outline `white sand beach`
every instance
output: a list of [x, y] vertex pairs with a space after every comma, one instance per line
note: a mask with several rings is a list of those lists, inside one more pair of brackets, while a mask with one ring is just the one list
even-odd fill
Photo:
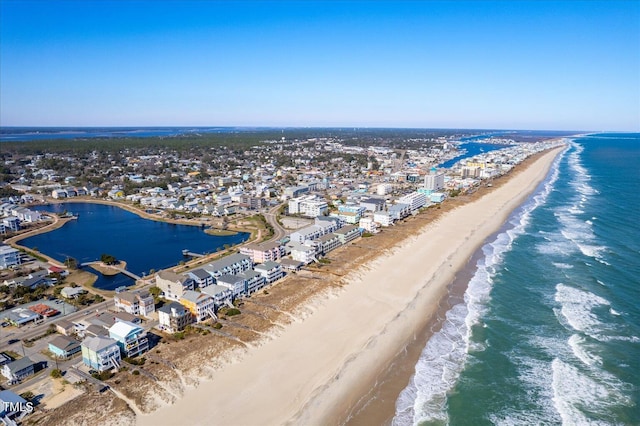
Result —
[[350, 283], [337, 296], [314, 302], [313, 313], [303, 321], [291, 324], [276, 338], [248, 351], [242, 359], [214, 373], [212, 379], [186, 391], [182, 398], [174, 404], [136, 418], [139, 425], [257, 425], [300, 424], [309, 425], [336, 424], [374, 383], [377, 374], [433, 315], [450, 282], [484, 240], [499, 229], [513, 210], [520, 205], [545, 177], [561, 147], [541, 156], [531, 165], [485, 196], [445, 214], [442, 218], [424, 228], [422, 232], [364, 267], [349, 274]]

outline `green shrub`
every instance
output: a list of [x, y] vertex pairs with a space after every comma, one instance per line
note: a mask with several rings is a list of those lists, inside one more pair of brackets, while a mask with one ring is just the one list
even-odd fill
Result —
[[235, 308], [231, 308], [226, 312], [226, 316], [233, 316], [241, 314], [241, 312], [239, 309]]
[[54, 378], [61, 378], [62, 376], [62, 371], [58, 369], [53, 369], [50, 374], [51, 377]]
[[214, 329], [218, 329], [218, 330], [222, 328], [223, 327], [221, 323], [216, 323], [213, 327]]

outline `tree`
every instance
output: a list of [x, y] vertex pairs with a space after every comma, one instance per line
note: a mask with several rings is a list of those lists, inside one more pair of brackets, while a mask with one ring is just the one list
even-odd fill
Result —
[[77, 269], [78, 265], [77, 260], [71, 257], [67, 257], [64, 262], [65, 266], [66, 266], [71, 269]]
[[102, 254], [100, 259], [101, 259], [102, 262], [108, 265], [112, 265], [116, 263], [117, 261], [117, 259], [112, 255], [106, 254]]

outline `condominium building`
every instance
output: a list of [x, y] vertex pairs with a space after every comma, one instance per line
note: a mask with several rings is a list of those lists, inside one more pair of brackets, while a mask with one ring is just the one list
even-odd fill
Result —
[[289, 214], [300, 214], [307, 217], [315, 217], [325, 215], [328, 213], [328, 206], [327, 201], [312, 195], [311, 196], [307, 196], [296, 198], [289, 200], [288, 206]]
[[215, 278], [228, 274], [237, 274], [253, 268], [253, 262], [251, 257], [240, 253], [236, 253], [210, 263], [202, 267], [205, 270]]
[[284, 276], [284, 273], [280, 264], [272, 261], [269, 261], [262, 264], [256, 265], [254, 268], [255, 271], [259, 273], [264, 277], [267, 284], [271, 284]]
[[240, 248], [240, 253], [250, 257], [254, 263], [262, 263], [270, 261], [276, 261], [282, 258], [285, 254], [285, 248], [281, 243], [273, 241], [275, 242], [255, 243], [248, 244]]
[[413, 192], [398, 199], [398, 203], [409, 204], [411, 211], [417, 210], [425, 205], [427, 200], [426, 195], [422, 193], [417, 192]]

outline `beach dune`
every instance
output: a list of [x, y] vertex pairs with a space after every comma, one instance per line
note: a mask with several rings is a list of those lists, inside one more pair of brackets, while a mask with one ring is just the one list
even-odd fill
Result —
[[349, 284], [335, 296], [313, 301], [312, 314], [304, 320], [290, 325], [276, 338], [248, 351], [241, 361], [226, 366], [213, 374], [212, 379], [186, 391], [183, 397], [174, 404], [136, 418], [139, 425], [218, 424], [259, 425], [292, 424], [316, 425], [341, 423], [348, 412], [375, 382], [377, 375], [433, 316], [455, 275], [490, 235], [497, 231], [516, 207], [521, 204], [545, 177], [561, 147], [542, 155], [527, 168], [479, 199], [455, 209], [427, 226], [417, 235], [404, 241], [396, 248], [348, 275]]

